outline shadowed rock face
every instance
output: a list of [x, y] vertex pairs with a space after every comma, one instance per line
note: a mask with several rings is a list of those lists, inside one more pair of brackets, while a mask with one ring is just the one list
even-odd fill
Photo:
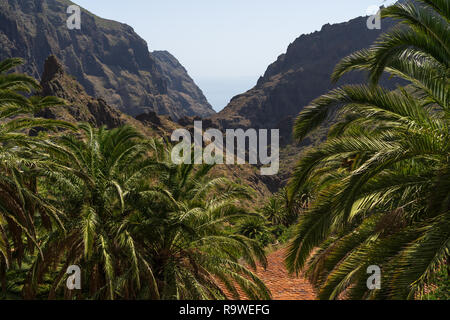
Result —
[[[221, 128], [255, 128], [280, 129], [281, 143], [285, 145], [291, 142], [292, 128], [295, 118], [301, 110], [313, 100], [336, 86], [329, 80], [336, 64], [344, 57], [360, 49], [369, 47], [382, 32], [393, 26], [391, 21], [383, 21], [381, 30], [369, 30], [366, 25], [367, 18], [361, 17], [345, 23], [323, 26], [322, 30], [311, 34], [300, 36], [289, 46], [286, 53], [279, 56], [278, 60], [269, 66], [264, 76], [260, 78], [256, 86], [252, 89], [233, 98], [226, 108], [212, 118]], [[353, 73], [344, 77], [337, 85], [344, 83], [365, 83], [365, 76], [359, 73]], [[385, 82], [390, 87], [396, 84]]]
[[169, 96], [176, 97], [181, 104], [183, 108], [191, 110], [191, 114], [185, 116], [195, 116], [206, 117], [215, 114], [212, 107], [208, 102], [202, 91], [198, 87], [185, 69], [173, 55], [166, 51], [152, 51], [152, 56], [156, 61], [167, 84], [167, 89]]
[[41, 83], [42, 90], [39, 95], [46, 96], [56, 96], [65, 99], [69, 105], [65, 106], [48, 108], [40, 112], [37, 116], [52, 119], [56, 119], [68, 121], [73, 123], [80, 122], [87, 122], [97, 127], [104, 126], [108, 128], [113, 128], [125, 125], [132, 125], [145, 134], [150, 134], [151, 130], [143, 125], [138, 121], [127, 115], [126, 115], [116, 108], [111, 106], [102, 98], [94, 98], [88, 95], [80, 84], [71, 76], [66, 74], [62, 65], [55, 56], [50, 56], [45, 62]]
[[25, 67], [21, 70], [37, 78], [42, 74], [45, 59], [52, 54], [57, 56], [70, 74], [74, 76], [91, 96], [101, 97], [110, 105], [116, 107], [122, 111], [133, 116], [148, 111], [169, 115], [175, 119], [187, 116], [209, 116], [215, 113], [200, 90], [173, 56], [164, 59], [163, 54], [158, 54], [158, 60], [149, 52], [146, 42], [136, 34], [130, 26], [113, 21], [102, 19], [84, 10], [81, 15], [81, 30], [69, 30], [65, 24], [69, 15], [66, 13], [67, 7], [73, 3], [66, 0], [0, 0], [0, 59], [11, 57], [23, 57], [27, 62]]

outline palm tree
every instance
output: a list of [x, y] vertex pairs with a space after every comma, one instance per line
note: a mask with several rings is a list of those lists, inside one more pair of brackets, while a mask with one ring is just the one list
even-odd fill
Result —
[[[448, 265], [450, 244], [450, 183], [449, 84], [448, 80], [450, 56], [449, 29], [450, 6], [447, 0], [419, 0], [415, 3], [397, 4], [382, 10], [382, 16], [400, 20], [399, 26], [384, 34], [369, 48], [353, 54], [341, 61], [335, 69], [333, 79], [337, 80], [345, 73], [354, 70], [366, 70], [369, 74], [370, 85], [346, 86], [336, 89], [314, 101], [300, 113], [295, 125], [295, 135], [299, 140], [337, 112], [339, 121], [330, 131], [327, 141], [306, 154], [299, 162], [289, 186], [290, 197], [303, 192], [304, 187], [314, 185], [315, 198], [305, 215], [301, 217], [296, 236], [291, 245], [286, 261], [290, 272], [305, 270], [319, 290], [321, 299], [352, 298], [389, 298], [394, 299], [419, 298], [436, 273]], [[406, 87], [391, 91], [376, 85], [383, 72], [405, 79], [411, 83]], [[382, 267], [382, 289], [372, 291], [367, 288], [367, 268], [370, 264]]]
[[[214, 299], [226, 297], [225, 290], [233, 296], [240, 296], [234, 286], [239, 285], [248, 296], [254, 298], [268, 298], [269, 294], [263, 283], [251, 272], [239, 263], [241, 258], [254, 267], [257, 259], [265, 264], [264, 253], [255, 242], [239, 235], [231, 235], [228, 231], [229, 225], [247, 215], [234, 201], [248, 196], [246, 190], [222, 179], [209, 180], [205, 177], [211, 167], [203, 167], [195, 169], [193, 165], [174, 165], [168, 162], [169, 152], [158, 140], [145, 140], [131, 126], [109, 130], [95, 129], [86, 124], [80, 124], [80, 134], [53, 138], [41, 143], [39, 155], [45, 165], [39, 173], [43, 179], [41, 191], [50, 203], [64, 212], [63, 223], [66, 231], [57, 228], [41, 236], [43, 256], [36, 255], [25, 288], [26, 297], [32, 298], [39, 294], [40, 287], [51, 278], [49, 297], [56, 298], [63, 290], [65, 271], [69, 265], [79, 265], [82, 269], [84, 288], [71, 297], [81, 299], [160, 299]], [[65, 297], [69, 298], [72, 294], [66, 290]]]
[[282, 201], [279, 197], [273, 195], [261, 210], [264, 215], [269, 222], [273, 225], [285, 225], [286, 223], [286, 207], [283, 206], [283, 202]]
[[169, 152], [159, 161], [159, 170], [155, 171], [153, 188], [148, 193], [149, 198], [142, 203], [137, 202], [139, 208], [146, 208], [148, 213], [143, 212], [148, 218], [142, 219], [140, 224], [133, 227], [141, 234], [153, 263], [154, 272], [162, 299], [211, 299], [240, 298], [242, 293], [252, 299], [270, 299], [270, 293], [264, 284], [244, 263], [255, 269], [258, 261], [264, 268], [267, 263], [264, 252], [256, 241], [232, 232], [232, 227], [244, 219], [258, 215], [250, 213], [241, 205], [241, 201], [250, 199], [251, 191], [224, 178], [211, 178], [209, 172], [213, 166], [208, 165], [196, 166], [189, 164], [174, 165], [169, 160]]
[[[128, 126], [108, 131], [104, 128], [96, 129], [88, 124], [80, 124], [78, 136], [72, 134], [52, 138], [39, 144], [37, 150], [44, 164], [39, 172], [42, 182], [42, 193], [52, 205], [64, 212], [62, 219], [65, 229], [54, 229], [41, 236], [42, 255], [37, 255], [32, 265], [24, 295], [29, 299], [36, 295], [39, 284], [43, 282], [49, 273], [53, 275], [49, 297], [54, 299], [63, 283], [63, 278], [68, 266], [79, 264], [83, 271], [83, 278], [86, 288], [78, 293], [78, 298], [101, 298], [114, 299], [118, 297], [126, 299], [138, 297], [138, 293], [145, 291], [149, 297], [158, 298], [158, 293], [154, 277], [148, 261], [141, 254], [144, 248], [140, 247], [133, 236], [122, 225], [135, 215], [131, 203], [135, 194], [145, 183], [144, 179], [154, 161], [151, 156], [151, 151], [158, 148], [157, 141], [146, 142], [136, 130]], [[66, 298], [71, 295], [66, 290]]]
[[66, 104], [63, 100], [53, 97], [44, 97], [32, 96], [28, 98], [23, 94], [29, 95], [40, 88], [38, 83], [33, 79], [25, 75], [9, 72], [24, 62], [20, 59], [11, 58], [0, 62], [0, 275], [3, 291], [6, 290], [5, 272], [15, 261], [20, 265], [25, 256], [25, 252], [28, 248], [32, 252], [37, 247], [35, 221], [35, 215], [39, 213], [41, 219], [58, 220], [57, 213], [43, 202], [35, 193], [35, 180], [30, 173], [38, 164], [32, 153], [24, 152], [21, 147], [32, 144], [35, 140], [27, 134], [29, 130], [37, 127], [51, 129], [58, 128], [71, 128], [70, 124], [60, 121], [35, 118], [32, 115], [44, 108]]
[[266, 226], [266, 221], [267, 220], [262, 217], [254, 217], [243, 220], [240, 224], [238, 229], [239, 233], [251, 239], [263, 239], [269, 236], [270, 232], [267, 225]]
[[282, 225], [288, 227], [296, 223], [300, 214], [304, 211], [309, 201], [309, 195], [307, 191], [304, 193], [295, 197], [291, 202], [289, 198], [289, 193], [287, 188], [282, 188], [279, 192], [272, 196], [261, 210], [264, 215], [267, 219], [273, 226], [277, 226]]

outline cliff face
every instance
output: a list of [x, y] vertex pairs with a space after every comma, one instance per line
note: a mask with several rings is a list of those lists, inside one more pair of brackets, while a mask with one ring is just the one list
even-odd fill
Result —
[[[277, 61], [270, 65], [255, 87], [243, 94], [234, 97], [225, 109], [211, 118], [222, 128], [255, 128], [280, 129], [281, 143], [285, 145], [291, 142], [291, 136], [293, 121], [300, 111], [313, 100], [336, 86], [330, 82], [330, 78], [335, 65], [344, 57], [358, 50], [369, 47], [383, 31], [393, 26], [393, 22], [383, 21], [382, 30], [369, 30], [366, 25], [367, 18], [361, 17], [345, 23], [324, 26], [321, 31], [299, 37], [288, 47], [287, 52], [279, 57]], [[366, 80], [362, 74], [354, 73], [343, 78], [339, 83], [362, 83]]]
[[153, 51], [151, 54], [157, 63], [164, 78], [167, 84], [167, 89], [169, 96], [179, 102], [184, 109], [191, 110], [191, 114], [186, 114], [183, 116], [194, 116], [207, 117], [215, 114], [212, 107], [207, 100], [203, 93], [190, 76], [187, 71], [173, 55], [166, 51]]
[[167, 60], [155, 58], [149, 51], [146, 42], [136, 34], [130, 26], [113, 21], [102, 19], [82, 9], [81, 16], [81, 30], [68, 30], [66, 22], [69, 16], [66, 12], [67, 7], [74, 3], [67, 0], [0, 0], [0, 59], [11, 57], [23, 57], [27, 63], [21, 71], [37, 78], [42, 74], [45, 59], [52, 54], [57, 56], [70, 74], [76, 78], [91, 96], [101, 97], [110, 105], [132, 116], [148, 111], [169, 115], [175, 119], [187, 116], [207, 116], [215, 113], [201, 92], [184, 69], [178, 63], [175, 58], [171, 57], [169, 66], [165, 64]]
[[152, 131], [137, 120], [123, 113], [116, 108], [111, 106], [102, 98], [94, 98], [88, 95], [80, 84], [71, 76], [66, 73], [62, 65], [55, 56], [50, 56], [45, 62], [41, 83], [42, 90], [40, 96], [56, 96], [64, 99], [68, 102], [68, 106], [55, 107], [46, 109], [40, 112], [37, 116], [51, 119], [56, 119], [68, 121], [73, 123], [80, 122], [88, 122], [96, 127], [105, 126], [109, 128], [113, 128], [125, 125], [130, 125], [135, 127], [144, 134], [151, 135]]

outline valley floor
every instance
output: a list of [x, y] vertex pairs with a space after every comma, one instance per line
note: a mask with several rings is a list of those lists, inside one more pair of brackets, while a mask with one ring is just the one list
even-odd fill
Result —
[[272, 293], [274, 300], [314, 300], [317, 298], [313, 288], [309, 282], [300, 275], [300, 277], [290, 276], [287, 271], [284, 264], [284, 260], [286, 249], [282, 248], [273, 252], [268, 255], [268, 265], [266, 270], [258, 267], [257, 274], [270, 290]]

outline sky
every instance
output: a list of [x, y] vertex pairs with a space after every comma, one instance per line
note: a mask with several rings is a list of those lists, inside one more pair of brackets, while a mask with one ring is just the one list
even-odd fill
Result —
[[114, 20], [130, 25], [148, 44], [150, 51], [159, 50], [167, 50], [177, 58], [204, 93], [216, 111], [222, 110], [233, 96], [244, 92], [253, 87], [269, 65], [276, 60], [279, 55], [285, 52], [289, 44], [302, 34], [307, 34], [321, 29], [324, 24], [344, 22], [359, 16], [366, 16], [368, 8], [375, 5], [390, 4], [395, 1], [371, 0], [318, 0], [314, 1], [298, 0], [124, 0], [73, 0], [80, 6], [103, 18]]

